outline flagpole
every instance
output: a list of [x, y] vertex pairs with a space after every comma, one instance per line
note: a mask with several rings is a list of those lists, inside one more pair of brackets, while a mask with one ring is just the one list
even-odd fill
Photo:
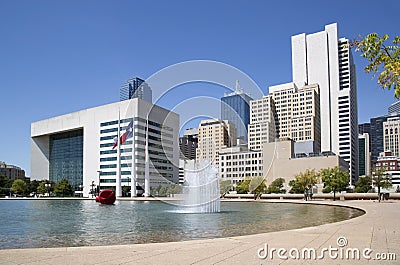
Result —
[[145, 197], [149, 197], [150, 195], [150, 185], [149, 166], [149, 161], [148, 142], [148, 136], [149, 118], [147, 115], [146, 128], [146, 133], [145, 152], [145, 190], [144, 195]]
[[117, 140], [118, 141], [117, 148], [117, 167], [116, 186], [116, 197], [120, 197], [122, 196], [121, 185], [121, 162], [120, 153], [121, 155], [120, 148], [121, 143], [120, 126], [120, 110], [119, 108], [118, 115], [118, 121]]
[[[132, 130], [132, 157], [131, 176], [131, 180], [132, 178], [131, 187], [131, 197], [136, 197], [137, 193], [136, 188], [136, 166], [135, 159], [136, 161], [135, 152], [135, 130], [134, 121], [133, 119]], [[134, 117], [131, 118], [134, 119]]]

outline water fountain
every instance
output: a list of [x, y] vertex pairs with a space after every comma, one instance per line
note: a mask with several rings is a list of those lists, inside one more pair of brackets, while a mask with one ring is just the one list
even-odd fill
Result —
[[218, 168], [204, 160], [201, 161], [193, 167], [189, 168], [185, 168], [185, 185], [183, 189], [184, 199], [181, 205], [183, 206], [183, 212], [194, 213], [213, 213], [220, 212], [220, 195], [218, 173]]

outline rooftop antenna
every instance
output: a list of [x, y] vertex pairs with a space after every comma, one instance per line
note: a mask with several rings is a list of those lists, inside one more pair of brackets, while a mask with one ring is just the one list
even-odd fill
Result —
[[236, 92], [238, 92], [240, 91], [240, 87], [239, 80], [236, 80], [236, 90], [235, 88]]

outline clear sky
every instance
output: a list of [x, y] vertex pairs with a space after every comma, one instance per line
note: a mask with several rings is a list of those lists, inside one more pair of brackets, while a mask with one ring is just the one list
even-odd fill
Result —
[[[338, 22], [339, 37], [353, 38], [373, 32], [380, 34], [388, 33], [392, 37], [399, 34], [398, 12], [400, 8], [400, 2], [396, 0], [382, 2], [372, 1], [297, 1], [178, 1], [70, 0], [66, 1], [42, 0], [0, 0], [0, 93], [1, 111], [0, 134], [0, 161], [19, 166], [26, 170], [28, 177], [30, 168], [30, 124], [36, 121], [104, 104], [118, 101], [120, 85], [129, 78], [136, 76], [146, 79], [154, 73], [172, 64], [190, 60], [203, 59], [219, 61], [234, 66], [248, 75], [267, 93], [269, 86], [292, 81], [291, 64], [291, 36], [301, 33], [312, 33], [323, 30], [326, 24]], [[371, 76], [362, 72], [366, 62], [358, 54], [354, 54], [357, 70], [359, 123], [368, 122], [370, 117], [386, 114], [389, 105], [395, 101], [392, 91], [382, 91]], [[194, 91], [197, 85], [192, 85], [188, 91]]]

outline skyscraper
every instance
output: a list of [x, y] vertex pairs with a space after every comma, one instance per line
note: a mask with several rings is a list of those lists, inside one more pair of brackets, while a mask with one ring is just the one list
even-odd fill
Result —
[[388, 113], [389, 115], [393, 115], [400, 114], [400, 101], [398, 101], [392, 104], [392, 105], [388, 107]]
[[249, 104], [252, 99], [248, 94], [244, 93], [242, 89], [240, 89], [238, 81], [236, 81], [236, 89], [233, 93], [225, 94], [221, 99], [221, 120], [228, 120], [235, 124], [237, 131], [237, 138], [241, 139], [247, 142], [248, 137], [247, 132], [248, 126], [250, 122], [250, 109]]
[[359, 135], [359, 176], [370, 176], [371, 170], [371, 160], [370, 145], [369, 134], [368, 133], [364, 133]]
[[152, 91], [151, 89], [145, 81], [145, 80], [136, 77], [128, 80], [121, 86], [120, 91], [120, 101], [127, 100], [134, 98], [137, 98], [148, 101], [148, 102], [152, 103]]
[[302, 87], [306, 84], [318, 84], [320, 89], [321, 141], [321, 151], [332, 151], [339, 155], [349, 163], [351, 176], [351, 184], [358, 176], [358, 134], [357, 93], [355, 68], [349, 46], [349, 41], [344, 38], [338, 39], [337, 23], [326, 25], [324, 31], [306, 35], [305, 33], [294, 36], [292, 36], [292, 57], [293, 81], [298, 87]]

